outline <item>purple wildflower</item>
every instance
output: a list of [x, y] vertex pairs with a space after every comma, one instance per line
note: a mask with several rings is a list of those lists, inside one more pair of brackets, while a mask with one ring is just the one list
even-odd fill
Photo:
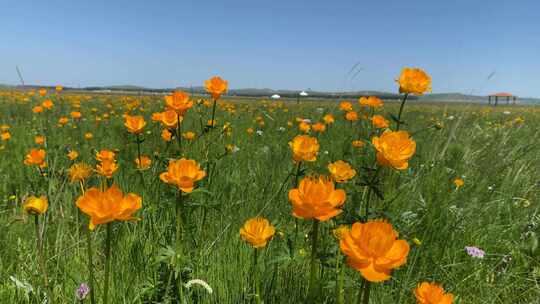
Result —
[[90, 290], [89, 286], [85, 283], [81, 283], [79, 287], [77, 289], [75, 293], [78, 300], [84, 300], [87, 296], [89, 294]]
[[465, 246], [465, 249], [468, 255], [475, 258], [484, 258], [485, 253], [486, 252], [481, 249], [473, 246]]

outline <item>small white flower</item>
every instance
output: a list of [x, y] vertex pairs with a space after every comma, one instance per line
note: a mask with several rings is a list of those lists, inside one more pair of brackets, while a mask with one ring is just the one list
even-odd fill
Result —
[[506, 115], [512, 114], [511, 113], [511, 112], [507, 110], [502, 113]]
[[326, 155], [330, 154], [329, 153], [329, 151], [325, 150], [323, 153]]
[[262, 130], [258, 130], [256, 131], [257, 135], [262, 136], [263, 135], [263, 131]]
[[309, 119], [303, 119], [303, 122], [307, 123], [311, 123], [311, 120]]
[[446, 118], [449, 120], [453, 120], [456, 118], [452, 115]]
[[190, 289], [193, 284], [194, 286], [194, 284], [202, 286], [209, 294], [213, 294], [213, 290], [209, 284], [202, 280], [198, 279], [194, 279], [189, 281], [183, 285], [188, 289]]
[[322, 113], [324, 112], [324, 108], [320, 107], [316, 109], [317, 112]]
[[286, 130], [284, 127], [280, 127], [279, 126], [278, 131], [283, 132]]

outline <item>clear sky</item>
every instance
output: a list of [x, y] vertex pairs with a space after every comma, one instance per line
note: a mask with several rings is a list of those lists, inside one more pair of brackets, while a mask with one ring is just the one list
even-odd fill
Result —
[[0, 0], [0, 83], [17, 84], [16, 64], [20, 67], [27, 83], [46, 85], [84, 86], [128, 84], [155, 87], [201, 85], [204, 79], [216, 74], [228, 79], [232, 88], [254, 87], [259, 88], [333, 90], [397, 90], [394, 81], [403, 66], [421, 67], [433, 76], [433, 92], [456, 92], [480, 94], [507, 91], [523, 96], [540, 96], [540, 1], [536, 0], [407, 0], [297, 1], [293, 0], [241, 1], [232, 0], [212, 1], [107, 1], [93, 0], [48, 1]]

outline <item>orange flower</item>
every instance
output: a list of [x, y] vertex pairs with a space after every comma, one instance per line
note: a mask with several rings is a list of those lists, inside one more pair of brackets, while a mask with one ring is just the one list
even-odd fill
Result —
[[74, 119], [80, 119], [82, 116], [81, 112], [75, 111], [74, 111], [70, 113], [70, 116]]
[[353, 121], [357, 121], [359, 119], [358, 116], [357, 112], [353, 111], [350, 111], [346, 113], [345, 118], [347, 120], [352, 122]]
[[319, 143], [315, 137], [311, 137], [307, 135], [297, 135], [289, 144], [293, 153], [293, 159], [297, 162], [303, 161], [307, 161], [311, 162], [315, 161], [319, 150]]
[[414, 154], [416, 150], [416, 142], [410, 138], [407, 131], [398, 131], [396, 132], [387, 130], [379, 137], [376, 136], [372, 138], [372, 143], [377, 151], [377, 160], [380, 165], [392, 167], [399, 170], [403, 170], [408, 168], [408, 161]]
[[348, 163], [341, 160], [339, 160], [335, 162], [328, 165], [328, 169], [332, 177], [336, 182], [341, 183], [345, 182], [353, 178], [356, 174], [356, 170], [351, 167]]
[[451, 293], [445, 293], [444, 289], [439, 285], [435, 283], [423, 282], [414, 290], [415, 296], [418, 304], [453, 304], [454, 295]]
[[353, 108], [352, 103], [348, 101], [341, 101], [339, 107], [342, 111], [349, 112], [353, 110]]
[[160, 122], [162, 121], [163, 113], [161, 112], [154, 112], [151, 117], [151, 120], [156, 122]]
[[59, 93], [63, 91], [63, 86], [59, 85], [58, 84], [55, 88], [55, 90], [58, 94]]
[[460, 178], [455, 178], [453, 182], [457, 188], [459, 188], [463, 186], [464, 184], [464, 180]]
[[39, 105], [32, 108], [33, 113], [42, 113], [44, 110], [42, 106]]
[[381, 99], [377, 97], [373, 96], [369, 96], [371, 97], [361, 97], [358, 102], [359, 102], [360, 105], [367, 106], [374, 108], [378, 108], [383, 106], [383, 103]]
[[46, 151], [42, 149], [31, 149], [29, 153], [27, 154], [25, 159], [24, 162], [25, 165], [36, 165], [42, 168], [46, 167], [45, 159], [46, 155]]
[[43, 97], [47, 94], [47, 90], [44, 88], [40, 88], [38, 92], [41, 97]]
[[340, 225], [340, 226], [332, 230], [332, 232], [334, 236], [337, 240], [342, 240], [345, 235], [345, 233], [349, 231], [349, 229], [348, 227], [344, 225]]
[[421, 95], [427, 92], [431, 91], [431, 77], [421, 69], [415, 68], [404, 68], [402, 71], [400, 76], [397, 80], [400, 87], [398, 92], [403, 93]]
[[26, 213], [39, 215], [44, 213], [47, 211], [48, 207], [48, 201], [46, 197], [44, 196], [37, 197], [33, 196], [29, 196], [31, 197], [27, 198], [23, 206], [23, 209]]
[[252, 128], [247, 128], [246, 131], [247, 134], [248, 132], [248, 135], [252, 135], [254, 133], [254, 129]]
[[361, 140], [353, 140], [352, 142], [352, 146], [356, 148], [361, 148], [366, 145], [365, 144], [362, 140]]
[[266, 246], [269, 240], [275, 233], [275, 228], [270, 224], [268, 220], [260, 217], [258, 217], [247, 220], [244, 225], [240, 230], [241, 239], [250, 244], [255, 248], [262, 248]]
[[[176, 128], [178, 124], [179, 115], [173, 110], [170, 110], [163, 112], [161, 117], [161, 121], [164, 126], [168, 128]], [[180, 119], [182, 119], [181, 116]]]
[[308, 123], [304, 121], [301, 121], [298, 126], [300, 131], [306, 133], [308, 133], [310, 131], [311, 127], [312, 126]]
[[182, 137], [187, 140], [193, 140], [195, 138], [196, 134], [194, 132], [190, 131], [182, 133]]
[[188, 93], [181, 91], [176, 91], [171, 95], [165, 96], [165, 99], [166, 105], [170, 110], [174, 110], [177, 114], [183, 116], [187, 110], [191, 108], [193, 105], [193, 101], [191, 101]]
[[3, 141], [7, 141], [11, 139], [11, 134], [9, 133], [11, 132], [5, 131], [1, 133], [1, 138]]
[[167, 129], [164, 129], [161, 134], [162, 139], [167, 142], [171, 141], [172, 137], [172, 133]]
[[163, 182], [177, 186], [181, 191], [187, 193], [191, 193], [195, 186], [195, 182], [200, 180], [206, 176], [206, 172], [203, 170], [201, 170], [199, 164], [194, 160], [192, 160], [183, 158], [178, 160], [170, 160], [167, 171], [160, 174], [160, 178]]
[[138, 169], [143, 170], [149, 169], [152, 162], [151, 159], [147, 156], [141, 156], [140, 159], [138, 158], [135, 159], [135, 163]]
[[78, 152], [74, 150], [70, 150], [68, 154], [67, 155], [70, 160], [76, 160], [74, 159], [78, 158], [79, 154]]
[[68, 123], [69, 121], [70, 120], [66, 117], [60, 117], [58, 122], [60, 125], [64, 125]]
[[92, 167], [89, 165], [85, 163], [77, 163], [73, 165], [68, 169], [68, 174], [72, 183], [77, 182], [84, 182], [87, 178], [91, 176], [92, 172]]
[[348, 265], [360, 272], [365, 279], [371, 282], [380, 282], [390, 279], [391, 270], [397, 268], [406, 263], [409, 250], [409, 244], [404, 240], [397, 240], [398, 233], [393, 229], [392, 225], [381, 220], [375, 220], [364, 223], [354, 223], [350, 231], [345, 232], [343, 237], [340, 242], [341, 251], [347, 256]]
[[207, 121], [207, 125], [208, 127], [212, 127], [216, 126], [217, 122], [217, 121], [215, 118], [214, 120], [210, 119]]
[[374, 115], [371, 119], [373, 125], [377, 128], [388, 128], [389, 126], [389, 122], [381, 115]]
[[84, 134], [85, 139], [88, 140], [92, 139], [93, 138], [93, 134], [90, 132], [88, 132]]
[[45, 142], [45, 137], [40, 135], [36, 136], [35, 137], [35, 143], [38, 145], [43, 145]]
[[138, 134], [142, 133], [144, 126], [145, 128], [146, 122], [143, 116], [137, 115], [139, 116], [134, 116], [126, 115], [125, 118], [125, 122], [124, 124], [129, 132], [133, 134]]
[[121, 221], [132, 220], [136, 219], [132, 215], [143, 206], [141, 197], [133, 193], [129, 193], [124, 196], [123, 192], [115, 185], [110, 187], [110, 188], [103, 192], [95, 188], [91, 188], [86, 191], [84, 195], [79, 197], [76, 202], [77, 207], [84, 213], [90, 216], [89, 230], [94, 230], [96, 225], [109, 223], [116, 220]]
[[318, 132], [321, 133], [325, 132], [326, 128], [326, 125], [320, 122], [316, 122], [318, 123], [313, 124], [312, 128], [314, 132]]
[[333, 116], [334, 115], [329, 114], [325, 114], [327, 115], [324, 115], [323, 120], [327, 125], [332, 124], [336, 121], [335, 120]]
[[43, 101], [42, 106], [47, 109], [49, 110], [53, 108], [54, 104], [51, 99], [47, 99]]
[[103, 149], [105, 150], [100, 150], [100, 151], [96, 153], [96, 160], [100, 161], [101, 162], [107, 160], [114, 160], [115, 158], [115, 152], [112, 152], [114, 151]]
[[228, 82], [217, 76], [215, 76], [210, 79], [205, 81], [205, 85], [206, 91], [210, 93], [212, 96], [214, 100], [216, 100], [223, 94], [227, 91], [228, 86]]
[[96, 172], [100, 175], [101, 175], [109, 179], [113, 177], [111, 176], [117, 171], [118, 167], [115, 160], [105, 159], [96, 165]]
[[344, 203], [346, 199], [346, 194], [344, 190], [340, 189], [335, 189], [334, 184], [328, 177], [322, 176], [318, 177], [306, 177], [300, 181], [298, 188], [290, 190], [288, 196], [289, 200], [292, 204], [293, 208], [293, 216], [305, 219], [312, 219], [314, 218], [321, 221], [325, 221], [336, 216], [342, 212], [340, 208]]

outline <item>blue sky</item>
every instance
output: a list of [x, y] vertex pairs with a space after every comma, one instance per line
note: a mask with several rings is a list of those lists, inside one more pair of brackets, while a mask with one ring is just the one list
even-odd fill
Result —
[[[133, 84], [151, 87], [169, 87], [181, 85], [201, 85], [203, 80], [213, 75], [220, 75], [228, 80], [233, 88], [255, 87], [259, 88], [333, 90], [397, 90], [394, 81], [403, 66], [422, 67], [433, 76], [433, 92], [458, 92], [479, 94], [507, 91], [523, 96], [540, 96], [540, 1], [421, 0], [339, 1], [298, 1], [290, 0], [256, 1], [88, 1], [12, 1], [0, 0], [0, 83], [16, 84], [18, 80], [14, 66], [20, 65], [27, 83], [79, 86]], [[360, 72], [347, 73], [356, 64]]]

